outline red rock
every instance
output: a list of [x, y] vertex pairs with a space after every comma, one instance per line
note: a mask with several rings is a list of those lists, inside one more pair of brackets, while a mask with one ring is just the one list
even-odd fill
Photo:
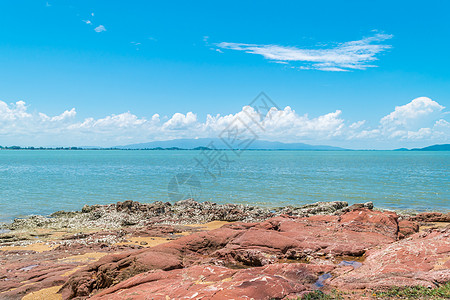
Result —
[[409, 238], [368, 251], [366, 260], [364, 261], [363, 266], [348, 273], [331, 280], [331, 284], [337, 288], [352, 289], [378, 288], [396, 286], [410, 286], [417, 285], [434, 287], [436, 283], [441, 284], [450, 281], [450, 226], [442, 230], [433, 230], [428, 232], [418, 233]]
[[402, 220], [398, 222], [399, 230], [398, 235], [400, 239], [404, 238], [419, 231], [419, 225], [415, 222], [410, 221], [406, 220]]
[[26, 294], [43, 289], [64, 284], [68, 277], [63, 275], [84, 263], [80, 260], [60, 260], [70, 256], [84, 254], [87, 252], [93, 252], [87, 246], [81, 247], [72, 247], [75, 249], [68, 249], [63, 247], [59, 247], [50, 251], [41, 252], [17, 250], [18, 251], [0, 251], [0, 299], [7, 299], [11, 300], [18, 299], [22, 299]]
[[293, 217], [276, 217], [261, 223], [246, 224], [242, 223], [234, 224], [211, 231], [197, 233], [151, 248], [103, 258], [98, 262], [73, 275], [63, 287], [63, 294], [65, 298], [70, 298], [89, 295], [93, 291], [109, 287], [140, 273], [150, 270], [170, 270], [189, 267], [193, 264], [199, 264], [206, 263], [218, 265], [227, 265], [232, 264], [252, 266], [263, 266], [275, 263], [282, 259], [302, 259], [308, 256], [317, 257], [326, 256], [342, 256], [346, 255], [359, 256], [372, 247], [394, 242], [397, 238], [398, 232], [397, 216], [392, 213], [386, 213], [363, 208], [354, 210], [340, 216], [315, 216], [303, 218]]
[[385, 236], [389, 236], [395, 239], [397, 238], [398, 228], [398, 217], [395, 213], [389, 212], [374, 211], [366, 209], [356, 209], [352, 211], [341, 216], [340, 225], [344, 227], [353, 231], [360, 232], [369, 232], [380, 233]]
[[164, 244], [149, 248], [135, 251], [131, 251], [104, 257], [97, 262], [76, 273], [67, 281], [62, 290], [64, 298], [72, 298], [82, 296], [87, 296], [93, 291], [105, 288], [138, 274], [151, 270], [171, 270], [185, 267], [190, 265], [201, 258], [226, 245], [232, 237], [233, 238], [241, 231], [226, 228], [221, 229], [208, 232], [201, 232], [180, 238]]
[[105, 290], [91, 298], [101, 300], [140, 299], [151, 294], [152, 299], [180, 299], [184, 298], [191, 299], [244, 299], [280, 299], [287, 296], [299, 295], [306, 291], [311, 291], [312, 285], [318, 278], [318, 273], [331, 271], [334, 267], [326, 266], [312, 266], [305, 264], [275, 264], [264, 267], [236, 270], [218, 266], [193, 266], [180, 270], [166, 271], [154, 271], [138, 275], [111, 288]]
[[409, 220], [419, 222], [450, 222], [450, 213], [446, 213], [446, 214], [438, 212], [425, 212], [409, 218]]
[[398, 229], [397, 216], [390, 213], [386, 213], [364, 209], [358, 209], [340, 216], [314, 216], [305, 218], [285, 217], [278, 217], [270, 219], [247, 230], [229, 243], [222, 249], [217, 251], [216, 255], [221, 259], [254, 266], [263, 265], [275, 262], [279, 259], [300, 259], [309, 256], [341, 256], [345, 255], [360, 256], [368, 249], [374, 246], [394, 242], [397, 237]]

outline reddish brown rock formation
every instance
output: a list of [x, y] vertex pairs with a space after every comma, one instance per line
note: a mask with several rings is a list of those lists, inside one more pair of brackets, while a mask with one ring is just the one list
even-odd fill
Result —
[[[63, 288], [64, 298], [85, 297], [94, 292], [111, 286], [141, 273], [152, 270], [162, 270], [167, 271], [176, 269], [187, 268], [195, 264], [210, 264], [228, 266], [233, 265], [253, 267], [273, 264], [287, 259], [302, 260], [308, 260], [320, 257], [331, 258], [341, 256], [362, 256], [367, 250], [377, 246], [392, 243], [398, 239], [399, 231], [398, 217], [395, 213], [379, 212], [364, 208], [360, 208], [339, 216], [313, 216], [304, 218], [283, 216], [273, 218], [261, 223], [235, 223], [212, 231], [193, 234], [155, 247], [105, 257], [72, 276]], [[150, 276], [169, 276], [168, 273], [158, 273]], [[180, 276], [180, 271], [169, 273], [175, 276]]]
[[[20, 299], [28, 293], [50, 287], [64, 284], [68, 278], [69, 272], [79, 266], [89, 264], [89, 257], [99, 257], [108, 253], [94, 252], [90, 252], [95, 250], [85, 247], [82, 249], [72, 249], [70, 250], [58, 249], [41, 253], [33, 251], [4, 251], [0, 252], [1, 257], [0, 276], [0, 299]], [[103, 249], [109, 251], [119, 250], [118, 249]], [[84, 256], [89, 252], [94, 255], [88, 256]]]
[[446, 214], [438, 212], [424, 212], [426, 213], [421, 213], [415, 216], [409, 218], [409, 220], [419, 222], [450, 222], [450, 213], [446, 213]]
[[402, 220], [398, 222], [399, 230], [398, 235], [400, 239], [404, 238], [414, 233], [419, 231], [419, 225], [415, 222], [406, 220]]
[[[39, 248], [30, 243], [29, 250], [4, 250], [0, 251], [0, 299], [20, 299], [27, 294], [50, 287], [63, 285], [67, 280], [72, 272], [81, 267], [89, 264], [110, 253], [119, 252], [142, 247], [135, 245], [114, 245], [107, 242], [109, 240], [116, 241], [116, 238], [122, 236], [128, 232], [120, 230], [118, 231], [88, 233], [65, 235], [62, 239], [57, 242], [53, 241], [52, 250], [40, 252], [33, 250]], [[172, 226], [155, 226], [148, 232], [156, 236], [167, 236], [174, 232], [179, 232]], [[27, 246], [19, 247], [15, 248], [27, 248]], [[111, 237], [117, 237], [112, 240]]]
[[319, 273], [328, 272], [334, 268], [330, 266], [318, 266], [303, 264], [276, 264], [263, 267], [258, 267], [247, 269], [235, 270], [218, 266], [192, 266], [184, 269], [169, 271], [152, 271], [138, 275], [113, 287], [103, 291], [92, 298], [100, 300], [139, 299], [151, 295], [152, 299], [222, 299], [241, 299], [245, 297], [249, 299], [280, 299], [288, 296], [297, 297], [306, 291], [311, 291], [311, 286], [317, 281]]
[[[265, 299], [297, 298], [324, 285], [326, 289], [355, 290], [414, 285], [435, 286], [450, 281], [450, 226], [418, 232], [418, 224], [411, 220], [400, 220], [395, 213], [375, 211], [365, 207], [359, 207], [334, 215], [320, 215], [305, 217], [281, 215], [259, 223], [232, 223], [215, 230], [194, 233], [153, 247], [143, 248], [136, 245], [128, 246], [112, 246], [103, 242], [112, 232], [102, 232], [64, 237], [67, 243], [52, 250], [40, 253], [30, 252], [25, 255], [18, 255], [12, 252], [0, 252], [0, 299], [20, 299], [24, 294], [43, 288], [65, 284], [61, 290], [64, 299], [83, 299], [90, 297], [97, 299], [143, 299], [151, 294], [151, 299], [179, 299], [185, 297], [202, 297], [206, 299], [240, 299], [244, 296], [248, 298]], [[180, 227], [151, 225], [145, 227], [121, 229], [115, 233], [116, 237], [155, 236], [170, 238], [184, 229]], [[92, 252], [115, 252], [92, 263], [79, 259]], [[124, 203], [119, 209], [130, 210], [129, 203]], [[442, 215], [431, 216], [442, 219]], [[78, 254], [75, 259], [69, 257]]]
[[350, 289], [354, 289], [377, 288], [395, 286], [409, 286], [418, 285], [434, 287], [440, 284], [445, 283], [450, 281], [450, 227], [446, 227], [448, 228], [418, 233], [409, 238], [368, 251], [366, 259], [361, 267], [346, 274], [340, 276], [332, 280], [331, 284], [339, 288]]
[[108, 256], [103, 258], [79, 272], [70, 278], [63, 289], [65, 297], [87, 296], [93, 291], [108, 287], [123, 280], [127, 279], [137, 274], [150, 270], [169, 270], [181, 268], [190, 264], [202, 257], [206, 257], [216, 250], [225, 246], [230, 240], [240, 233], [240, 231], [227, 228], [221, 228], [208, 232], [202, 232], [183, 237], [173, 241], [150, 248], [136, 251], [132, 251]]

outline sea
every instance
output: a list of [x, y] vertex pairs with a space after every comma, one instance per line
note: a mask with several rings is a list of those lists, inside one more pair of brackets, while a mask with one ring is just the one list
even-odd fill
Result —
[[156, 201], [171, 202], [189, 198], [201, 201], [257, 205], [273, 208], [290, 205], [297, 206], [320, 201], [346, 201], [350, 204], [372, 201], [377, 208], [405, 211], [450, 211], [450, 151], [331, 151], [205, 150], [0, 150], [0, 222], [9, 222], [14, 219], [34, 215], [48, 215], [59, 210], [72, 211], [79, 210], [85, 205], [114, 203], [120, 201], [131, 200], [147, 203]]

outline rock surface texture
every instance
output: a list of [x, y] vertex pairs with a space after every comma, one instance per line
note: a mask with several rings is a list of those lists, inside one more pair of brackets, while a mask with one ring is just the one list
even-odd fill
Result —
[[[416, 286], [435, 287], [450, 281], [450, 229], [445, 214], [434, 213], [420, 214], [414, 217], [399, 217], [396, 213], [373, 210], [372, 203], [350, 206], [341, 202], [324, 203], [297, 208], [288, 207], [269, 212], [263, 209], [234, 206], [221, 206], [209, 203], [203, 204], [189, 200], [170, 206], [162, 203], [144, 205], [134, 202], [119, 203], [112, 206], [84, 207], [83, 212], [75, 213], [76, 218], [90, 218], [101, 210], [102, 225], [111, 216], [127, 214], [133, 218], [141, 213], [155, 216], [138, 222], [144, 226], [128, 225], [119, 229], [65, 237], [71, 243], [59, 244], [49, 251], [39, 252], [2, 251], [0, 274], [0, 299], [20, 299], [27, 293], [44, 288], [60, 286], [59, 295], [64, 299], [295, 299], [318, 289], [354, 292], [396, 286]], [[187, 221], [191, 215], [196, 221], [204, 211], [203, 219], [236, 221], [205, 232], [188, 226], [158, 225], [153, 217], [170, 223], [175, 216]], [[117, 244], [122, 237], [146, 237], [150, 240], [159, 238], [166, 240], [144, 248], [138, 244]], [[48, 222], [41, 226], [59, 225], [48, 217]], [[65, 212], [53, 218], [69, 218]], [[427, 224], [426, 229], [419, 230], [419, 224]], [[107, 234], [114, 236], [109, 240], [101, 237]], [[179, 211], [172, 207], [178, 205], [184, 209]], [[227, 217], [224, 209], [232, 210]], [[441, 222], [439, 226], [433, 226], [434, 222]], [[186, 233], [186, 228], [191, 228], [191, 232]], [[18, 221], [13, 225], [20, 227]]]
[[[137, 299], [148, 292], [155, 299], [179, 299], [185, 296], [209, 299], [226, 299], [245, 295], [250, 299], [280, 299], [286, 297], [298, 297], [315, 289], [322, 284], [344, 289], [359, 289], [392, 286], [405, 286], [414, 285], [435, 286], [450, 280], [450, 228], [417, 233], [418, 227], [409, 220], [401, 226], [396, 213], [375, 211], [365, 208], [357, 208], [338, 216], [322, 215], [306, 217], [278, 216], [259, 223], [233, 223], [208, 232], [200, 232], [151, 248], [108, 256], [76, 273], [67, 281], [62, 290], [65, 299], [82, 298], [95, 294], [94, 299]], [[323, 274], [329, 274], [323, 283], [319, 280]]]
[[393, 286], [413, 286], [417, 285], [433, 287], [450, 281], [450, 226], [444, 229], [434, 230], [429, 230], [414, 235], [409, 238], [390, 244], [375, 248], [367, 252], [367, 256], [362, 266], [356, 270], [350, 272], [330, 281], [333, 286], [351, 289], [379, 288]]

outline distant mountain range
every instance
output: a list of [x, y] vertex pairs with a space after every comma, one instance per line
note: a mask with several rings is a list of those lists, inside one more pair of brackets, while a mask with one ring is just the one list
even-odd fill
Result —
[[[218, 138], [203, 138], [199, 139], [177, 139], [165, 141], [156, 141], [152, 142], [111, 147], [95, 147], [91, 146], [77, 147], [31, 147], [9, 146], [0, 146], [0, 150], [200, 150], [209, 148], [212, 149], [232, 149], [267, 150], [308, 150], [331, 151], [339, 151], [352, 150], [338, 147], [323, 145], [312, 145], [301, 143], [289, 143], [275, 142], [260, 140], [256, 140], [252, 141], [246, 145], [239, 146], [237, 143], [233, 145], [228, 145], [222, 140]], [[411, 149], [403, 148], [395, 149], [392, 151], [450, 151], [450, 144], [440, 144], [436, 145], [433, 145], [422, 148], [415, 148]]]
[[450, 144], [441, 144], [437, 145], [434, 145], [422, 148], [415, 148], [411, 149], [403, 148], [397, 149], [394, 151], [450, 151]]
[[165, 141], [157, 141], [145, 143], [127, 145], [114, 147], [118, 149], [198, 149], [207, 148], [228, 149], [232, 148], [237, 149], [264, 150], [348, 150], [346, 149], [337, 147], [322, 145], [310, 145], [302, 143], [289, 143], [275, 142], [260, 140], [255, 140], [248, 143], [248, 147], [244, 145], [240, 147], [237, 145], [227, 145], [222, 139], [216, 138], [201, 138], [197, 139], [177, 139]]

